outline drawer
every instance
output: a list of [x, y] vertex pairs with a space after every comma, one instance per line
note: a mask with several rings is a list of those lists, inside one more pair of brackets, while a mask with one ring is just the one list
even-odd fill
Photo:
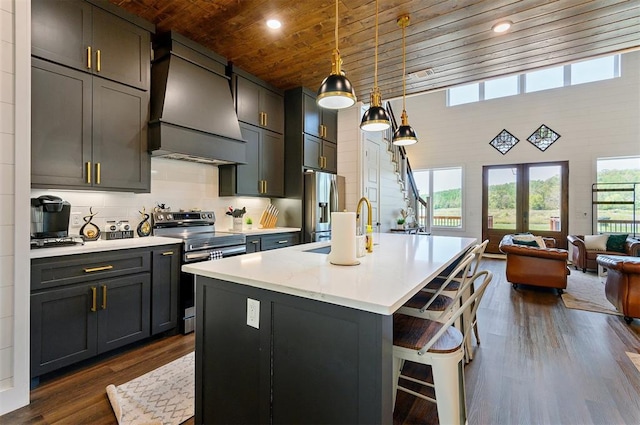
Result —
[[263, 239], [259, 236], [247, 236], [246, 239], [246, 247], [247, 253], [250, 253], [257, 252], [261, 251], [261, 239]]
[[37, 259], [33, 259], [31, 263], [31, 290], [35, 291], [48, 288], [73, 284], [131, 274], [146, 272], [150, 271], [151, 261], [151, 251], [146, 247], [145, 249], [122, 250], [96, 253]]
[[263, 235], [261, 239], [261, 250], [263, 251], [285, 247], [295, 245], [299, 243], [299, 233], [281, 233], [279, 234], [267, 235]]

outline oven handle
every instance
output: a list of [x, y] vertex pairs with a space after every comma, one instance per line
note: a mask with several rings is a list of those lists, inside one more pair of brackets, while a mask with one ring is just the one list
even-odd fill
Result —
[[185, 257], [186, 261], [190, 262], [197, 261], [204, 261], [209, 259], [211, 254], [207, 251], [202, 253], [197, 253], [185, 254]]
[[212, 252], [218, 252], [222, 253], [223, 258], [237, 255], [241, 255], [246, 253], [246, 245], [237, 245], [239, 246], [223, 247], [218, 249], [214, 249], [203, 252], [189, 253], [185, 253], [185, 260], [188, 262], [203, 261], [210, 260]]

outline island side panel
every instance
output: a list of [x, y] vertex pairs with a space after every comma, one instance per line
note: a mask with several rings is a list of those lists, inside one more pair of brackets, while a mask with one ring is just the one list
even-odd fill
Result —
[[[264, 290], [210, 278], [198, 277], [196, 340], [196, 423], [234, 423], [241, 421], [256, 423], [371, 423], [392, 423], [392, 317]], [[260, 329], [256, 330], [246, 325], [246, 298], [260, 300]], [[261, 411], [258, 419], [241, 419], [236, 415], [238, 411]], [[224, 413], [217, 407], [225, 403], [234, 403], [235, 412]], [[246, 391], [247, 386], [260, 388], [258, 401]], [[225, 381], [237, 378], [233, 371], [240, 375], [241, 382], [231, 388]], [[265, 419], [263, 406], [273, 397], [271, 410]], [[241, 345], [233, 353], [221, 348], [230, 344]], [[272, 380], [265, 394], [265, 381], [269, 376]], [[259, 332], [257, 337], [245, 328]], [[223, 362], [223, 367], [210, 366]], [[206, 311], [216, 309], [215, 314]], [[228, 316], [224, 313], [233, 310]]]
[[[260, 330], [247, 325], [247, 294], [237, 285], [215, 279], [196, 276], [196, 375], [195, 424], [270, 424], [270, 315], [270, 302], [260, 302]], [[260, 299], [255, 293], [251, 298]]]

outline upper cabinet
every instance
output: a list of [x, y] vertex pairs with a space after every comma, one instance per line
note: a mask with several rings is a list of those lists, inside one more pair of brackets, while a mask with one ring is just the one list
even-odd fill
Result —
[[316, 102], [316, 96], [306, 91], [302, 92], [303, 99], [304, 131], [307, 134], [318, 137], [333, 143], [337, 143], [337, 111], [319, 107]]
[[105, 78], [145, 90], [149, 88], [150, 62], [151, 57], [150, 34], [154, 27], [148, 23], [130, 15], [126, 17], [136, 23], [122, 18], [123, 12], [109, 4], [100, 3], [101, 7], [97, 7], [87, 1], [79, 0], [32, 0], [32, 55]]
[[284, 100], [283, 94], [267, 83], [233, 66], [229, 66], [228, 73], [231, 77], [232, 89], [242, 136], [246, 143], [246, 164], [219, 165], [219, 196], [243, 195], [248, 196], [279, 197], [284, 196]]
[[150, 192], [150, 159], [147, 136], [149, 112], [150, 31], [111, 12], [113, 5], [100, 3], [109, 11], [80, 0], [32, 0], [32, 93], [31, 182], [33, 187]]

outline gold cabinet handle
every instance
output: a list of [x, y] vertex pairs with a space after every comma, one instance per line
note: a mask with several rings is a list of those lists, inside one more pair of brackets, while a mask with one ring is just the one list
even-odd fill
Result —
[[96, 184], [98, 184], [98, 186], [101, 182], [101, 165], [98, 161], [98, 163], [96, 163]]
[[91, 61], [92, 54], [91, 51], [91, 46], [87, 46], [87, 68], [90, 69], [91, 69], [92, 66]]
[[321, 137], [323, 137], [323, 139], [326, 135], [326, 129], [324, 125], [321, 125], [322, 131]]
[[91, 163], [90, 161], [86, 163], [86, 182], [87, 184], [91, 184], [91, 176], [92, 170]]
[[104, 311], [107, 307], [107, 287], [108, 286], [104, 285], [102, 287], [102, 303], [101, 307]]
[[97, 304], [96, 306], [97, 298], [97, 288], [95, 287], [91, 287], [92, 295], [92, 302], [91, 311], [93, 312], [97, 311]]
[[257, 244], [260, 242], [258, 240], [254, 240], [250, 242], [253, 244]]
[[264, 114], [264, 122], [263, 126], [265, 126], [265, 128], [268, 124], [268, 116], [266, 112], [262, 113]]
[[267, 192], [267, 183], [268, 183], [265, 179], [264, 182], [264, 192], [262, 192], [266, 194]]
[[163, 252], [162, 255], [165, 256], [169, 256], [174, 254], [174, 252], [172, 251], [165, 251], [167, 252]]
[[105, 265], [107, 266], [102, 266], [91, 268], [84, 268], [84, 272], [86, 273], [90, 273], [94, 272], [110, 270], [114, 268], [113, 267], [112, 265]]
[[288, 243], [288, 240], [283, 240], [276, 242], [279, 244], [283, 244]]
[[101, 52], [99, 49], [96, 51], [97, 61], [97, 65], [96, 69], [98, 73], [99, 72], [101, 71]]

